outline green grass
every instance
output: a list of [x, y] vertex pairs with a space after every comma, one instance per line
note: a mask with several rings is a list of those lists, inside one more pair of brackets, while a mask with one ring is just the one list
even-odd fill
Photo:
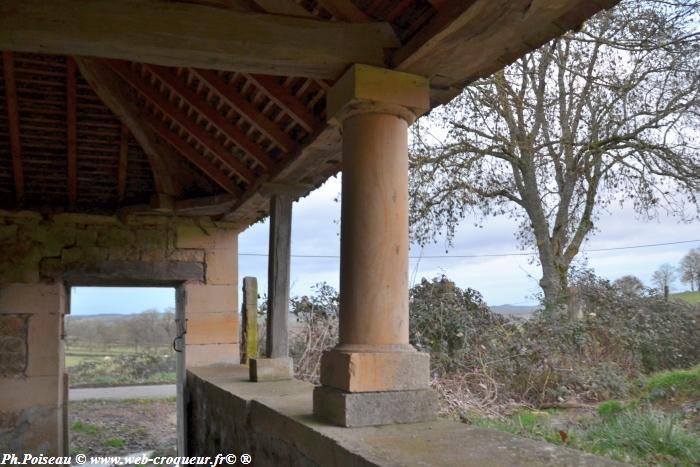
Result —
[[600, 417], [604, 419], [609, 419], [614, 417], [621, 413], [624, 409], [624, 405], [620, 401], [614, 400], [609, 400], [602, 403], [598, 406], [597, 412]]
[[684, 428], [680, 417], [676, 415], [667, 415], [653, 410], [643, 409], [625, 411], [606, 421], [592, 425], [579, 435], [579, 442], [584, 450], [610, 457], [614, 459], [642, 465], [674, 465], [693, 466], [700, 462], [700, 440]]
[[700, 398], [700, 364], [690, 369], [684, 370], [673, 370], [661, 372], [651, 375], [645, 382], [642, 390], [642, 394], [652, 399], [656, 399], [674, 397], [686, 399]]
[[72, 426], [72, 430], [89, 436], [96, 436], [100, 434], [100, 429], [98, 426], [80, 421], [75, 421]]
[[120, 448], [124, 447], [125, 443], [124, 439], [118, 438], [113, 438], [104, 441], [104, 445], [108, 447]]
[[587, 415], [563, 428], [558, 424], [553, 423], [553, 412], [522, 410], [510, 417], [500, 420], [475, 417], [469, 417], [473, 425], [495, 429], [576, 449], [639, 465], [693, 466], [700, 462], [700, 438], [683, 427], [682, 418], [675, 414], [668, 415], [648, 407], [626, 408], [618, 401], [609, 401], [598, 406], [599, 415]]
[[696, 304], [700, 303], [700, 292], [691, 292], [685, 291], [687, 292], [682, 292], [678, 293], [670, 294], [670, 298], [682, 300], [688, 303], [692, 304]]

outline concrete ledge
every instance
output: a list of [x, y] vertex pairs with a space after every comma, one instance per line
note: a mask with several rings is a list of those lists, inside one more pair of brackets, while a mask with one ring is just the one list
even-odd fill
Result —
[[428, 389], [430, 380], [430, 359], [428, 354], [414, 351], [406, 352], [353, 352], [334, 350], [324, 352], [321, 361], [321, 384], [348, 392], [369, 392], [415, 390]]
[[357, 428], [343, 428], [321, 422], [312, 416], [312, 385], [298, 380], [254, 383], [248, 381], [248, 368], [244, 366], [189, 368], [187, 377], [188, 407], [188, 455], [210, 455], [214, 453], [251, 453], [255, 466], [298, 465], [341, 466], [369, 466], [436, 465], [489, 467], [494, 466], [603, 466], [624, 465], [603, 458], [493, 430], [483, 429], [443, 419], [429, 422]]
[[255, 382], [293, 380], [293, 362], [291, 358], [251, 358], [249, 361], [249, 375], [250, 381]]
[[432, 390], [427, 389], [408, 391], [395, 391], [351, 393], [334, 388], [318, 386], [313, 389], [313, 412], [315, 416], [340, 426], [349, 427], [359, 427], [403, 423], [414, 423], [435, 420], [438, 408], [437, 398]]

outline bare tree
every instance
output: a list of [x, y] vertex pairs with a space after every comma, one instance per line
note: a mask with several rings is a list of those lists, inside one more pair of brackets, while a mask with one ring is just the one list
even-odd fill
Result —
[[616, 279], [612, 284], [627, 295], [638, 296], [643, 292], [645, 288], [643, 282], [637, 277], [633, 275], [626, 275]]
[[[450, 242], [457, 224], [467, 216], [509, 215], [521, 222], [518, 237], [521, 248], [535, 247], [542, 270], [540, 284], [547, 302], [557, 302], [567, 290], [569, 270], [585, 239], [595, 230], [595, 222], [601, 211], [616, 202], [631, 200], [638, 214], [653, 217], [664, 211], [687, 221], [699, 215], [697, 194], [700, 190], [700, 157], [697, 144], [698, 106], [700, 87], [700, 35], [697, 31], [699, 2], [674, 0], [623, 1], [615, 9], [598, 14], [575, 33], [567, 33], [498, 73], [469, 85], [458, 98], [415, 125], [411, 153], [411, 218], [413, 239], [423, 244], [445, 233]], [[440, 138], [433, 135], [440, 128]]]
[[679, 271], [681, 273], [680, 280], [684, 283], [689, 283], [691, 287], [691, 291], [696, 291], [695, 286], [697, 286], [697, 290], [700, 291], [700, 248], [696, 248], [690, 250], [681, 260]]
[[676, 278], [675, 268], [667, 263], [665, 263], [660, 266], [658, 270], [653, 273], [652, 278], [652, 282], [664, 293], [666, 288], [671, 289], [672, 285]]

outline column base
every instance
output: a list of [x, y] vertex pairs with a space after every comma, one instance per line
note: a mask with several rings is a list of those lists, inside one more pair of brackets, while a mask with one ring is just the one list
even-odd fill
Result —
[[259, 382], [289, 380], [293, 379], [293, 363], [292, 358], [287, 357], [285, 358], [251, 358], [249, 361], [249, 373], [250, 381]]
[[322, 385], [339, 389], [348, 392], [370, 392], [419, 390], [429, 388], [430, 378], [430, 358], [428, 354], [418, 352], [407, 345], [408, 350], [396, 351], [348, 351], [337, 348], [324, 352], [321, 362], [320, 381]]
[[345, 427], [357, 427], [404, 423], [414, 423], [435, 420], [438, 408], [438, 402], [436, 394], [430, 389], [399, 391], [351, 393], [334, 388], [319, 386], [314, 388], [313, 399], [313, 412], [316, 417], [334, 424]]

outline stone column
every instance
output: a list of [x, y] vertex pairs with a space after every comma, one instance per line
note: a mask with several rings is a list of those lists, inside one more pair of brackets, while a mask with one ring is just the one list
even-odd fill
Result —
[[341, 240], [340, 313], [339, 345], [323, 355], [321, 366], [321, 386], [314, 390], [314, 414], [342, 426], [358, 426], [421, 421], [435, 417], [436, 398], [429, 388], [429, 355], [417, 352], [409, 345], [408, 278], [408, 176], [407, 129], [414, 119], [429, 108], [429, 91], [427, 79], [419, 76], [362, 65], [354, 65], [328, 93], [328, 116], [342, 127], [343, 138]]

